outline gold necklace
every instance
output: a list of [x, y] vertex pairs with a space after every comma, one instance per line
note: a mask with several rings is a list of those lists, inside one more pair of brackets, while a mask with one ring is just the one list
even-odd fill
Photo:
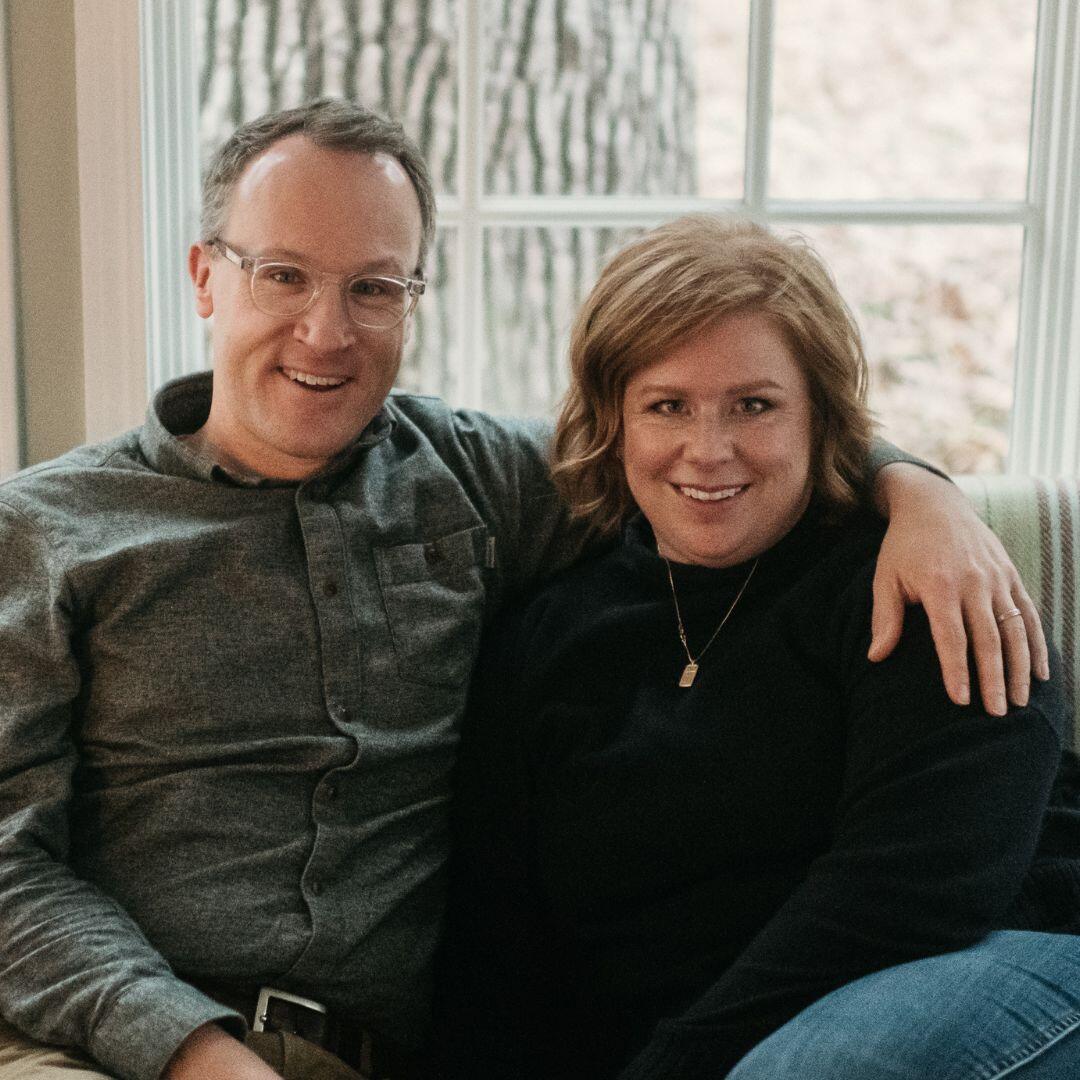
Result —
[[754, 562], [749, 573], [728, 609], [706, 644], [696, 658], [691, 654], [679, 606], [670, 563], [666, 557], [661, 556], [664, 560], [666, 567], [677, 619], [679, 637], [687, 656], [688, 662], [684, 668], [678, 683], [679, 688], [688, 688], [692, 686], [697, 674], [700, 661], [727, 621], [746, 589], [758, 566], [759, 558]]

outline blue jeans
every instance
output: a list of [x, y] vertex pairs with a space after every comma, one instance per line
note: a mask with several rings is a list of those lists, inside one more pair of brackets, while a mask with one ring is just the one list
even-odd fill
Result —
[[967, 949], [886, 969], [852, 982], [814, 1003], [752, 1050], [728, 1075], [728, 1080], [992, 1080], [1003, 1076], [1024, 1080], [1077, 1080], [1080, 1076], [1080, 937], [1002, 930]]

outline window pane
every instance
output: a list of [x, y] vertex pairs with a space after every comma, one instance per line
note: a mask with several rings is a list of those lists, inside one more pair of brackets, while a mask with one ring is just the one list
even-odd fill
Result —
[[1006, 456], [1016, 342], [1023, 231], [1020, 227], [960, 226], [940, 227], [832, 226], [801, 229], [831, 266], [841, 291], [859, 318], [872, 375], [871, 404], [888, 439], [954, 473], [1002, 470]]
[[460, 340], [457, 316], [457, 298], [451, 283], [458, 239], [456, 230], [441, 226], [426, 265], [428, 288], [419, 301], [414, 315], [411, 336], [405, 348], [401, 369], [395, 383], [397, 387], [418, 393], [431, 394], [453, 401], [459, 399]]
[[492, 411], [531, 415], [550, 415], [567, 382], [566, 348], [574, 314], [609, 256], [639, 231], [628, 229], [567, 228], [499, 228], [486, 231], [484, 249], [485, 281], [488, 324], [482, 381], [484, 406]]
[[533, 4], [488, 1], [486, 7], [485, 186], [491, 194], [666, 195], [699, 193], [735, 198], [741, 193], [742, 136], [745, 92], [746, 4], [677, 0], [599, 0], [590, 3], [555, 0]]
[[749, 24], [749, 0], [729, 0], [720, 4], [714, 0], [696, 0], [694, 7], [694, 37], [697, 84], [695, 129], [698, 170], [697, 194], [718, 198], [741, 198], [744, 190], [744, 159], [746, 120], [746, 95]]
[[1024, 198], [1032, 90], [1037, 0], [907, 0], [903, 3], [869, 3], [865, 0], [776, 0], [771, 195], [792, 198]]
[[322, 95], [339, 96], [360, 101], [398, 118], [421, 146], [440, 191], [455, 191], [456, 28], [458, 24], [458, 2], [377, 4], [348, 0], [198, 0], [197, 21], [200, 74], [200, 134], [204, 159], [239, 123], [271, 110], [290, 107]]

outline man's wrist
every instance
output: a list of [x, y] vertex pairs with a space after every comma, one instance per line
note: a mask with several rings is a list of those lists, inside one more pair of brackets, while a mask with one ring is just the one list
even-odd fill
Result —
[[161, 1080], [273, 1080], [280, 1075], [237, 1039], [225, 1031], [219, 1024], [212, 1022], [200, 1026], [186, 1038], [170, 1059], [161, 1076]]
[[880, 466], [874, 473], [871, 486], [871, 495], [874, 507], [878, 513], [887, 519], [891, 519], [895, 512], [909, 501], [918, 503], [930, 498], [940, 498], [950, 490], [959, 494], [959, 490], [945, 474], [922, 462], [896, 460]]

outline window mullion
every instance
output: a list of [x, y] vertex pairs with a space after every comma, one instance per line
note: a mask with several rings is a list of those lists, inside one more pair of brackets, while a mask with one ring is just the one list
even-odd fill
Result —
[[[653, 196], [528, 196], [485, 197], [479, 214], [485, 225], [536, 226], [565, 224], [603, 227], [648, 226], [678, 215], [696, 212], [734, 212], [745, 210], [743, 201], [681, 196], [664, 198]], [[1022, 201], [913, 201], [769, 200], [767, 214], [772, 221], [842, 224], [896, 224], [900, 225], [955, 224], [1031, 225], [1037, 219], [1033, 206]], [[441, 211], [447, 221], [460, 220], [463, 212], [458, 202], [452, 199]]]
[[465, 406], [478, 407], [483, 405], [482, 376], [485, 359], [486, 320], [483, 255], [483, 223], [481, 219], [484, 167], [483, 116], [483, 45], [482, 0], [461, 0], [462, 10], [458, 48], [458, 223], [455, 294], [459, 330], [458, 347], [451, 376], [456, 388], [455, 399]]
[[1075, 474], [1080, 470], [1080, 433], [1076, 404], [1080, 397], [1080, 137], [1080, 16], [1072, 0], [1042, 0], [1037, 46], [1029, 197], [1038, 215], [1026, 238], [1013, 415], [1008, 468], [1013, 473]]
[[747, 99], [744, 196], [746, 207], [753, 216], [763, 214], [768, 196], [772, 110], [772, 82], [774, 39], [774, 0], [751, 0], [750, 12]]
[[188, 278], [184, 272], [189, 245], [198, 233], [198, 210], [200, 199], [198, 62], [196, 54], [195, 5], [187, 0], [141, 0], [143, 65], [142, 89], [144, 125], [142, 155], [145, 213], [145, 252], [149, 303], [147, 311], [146, 346], [147, 379], [151, 388], [188, 371], [203, 369], [207, 364], [204, 330], [194, 311]]

